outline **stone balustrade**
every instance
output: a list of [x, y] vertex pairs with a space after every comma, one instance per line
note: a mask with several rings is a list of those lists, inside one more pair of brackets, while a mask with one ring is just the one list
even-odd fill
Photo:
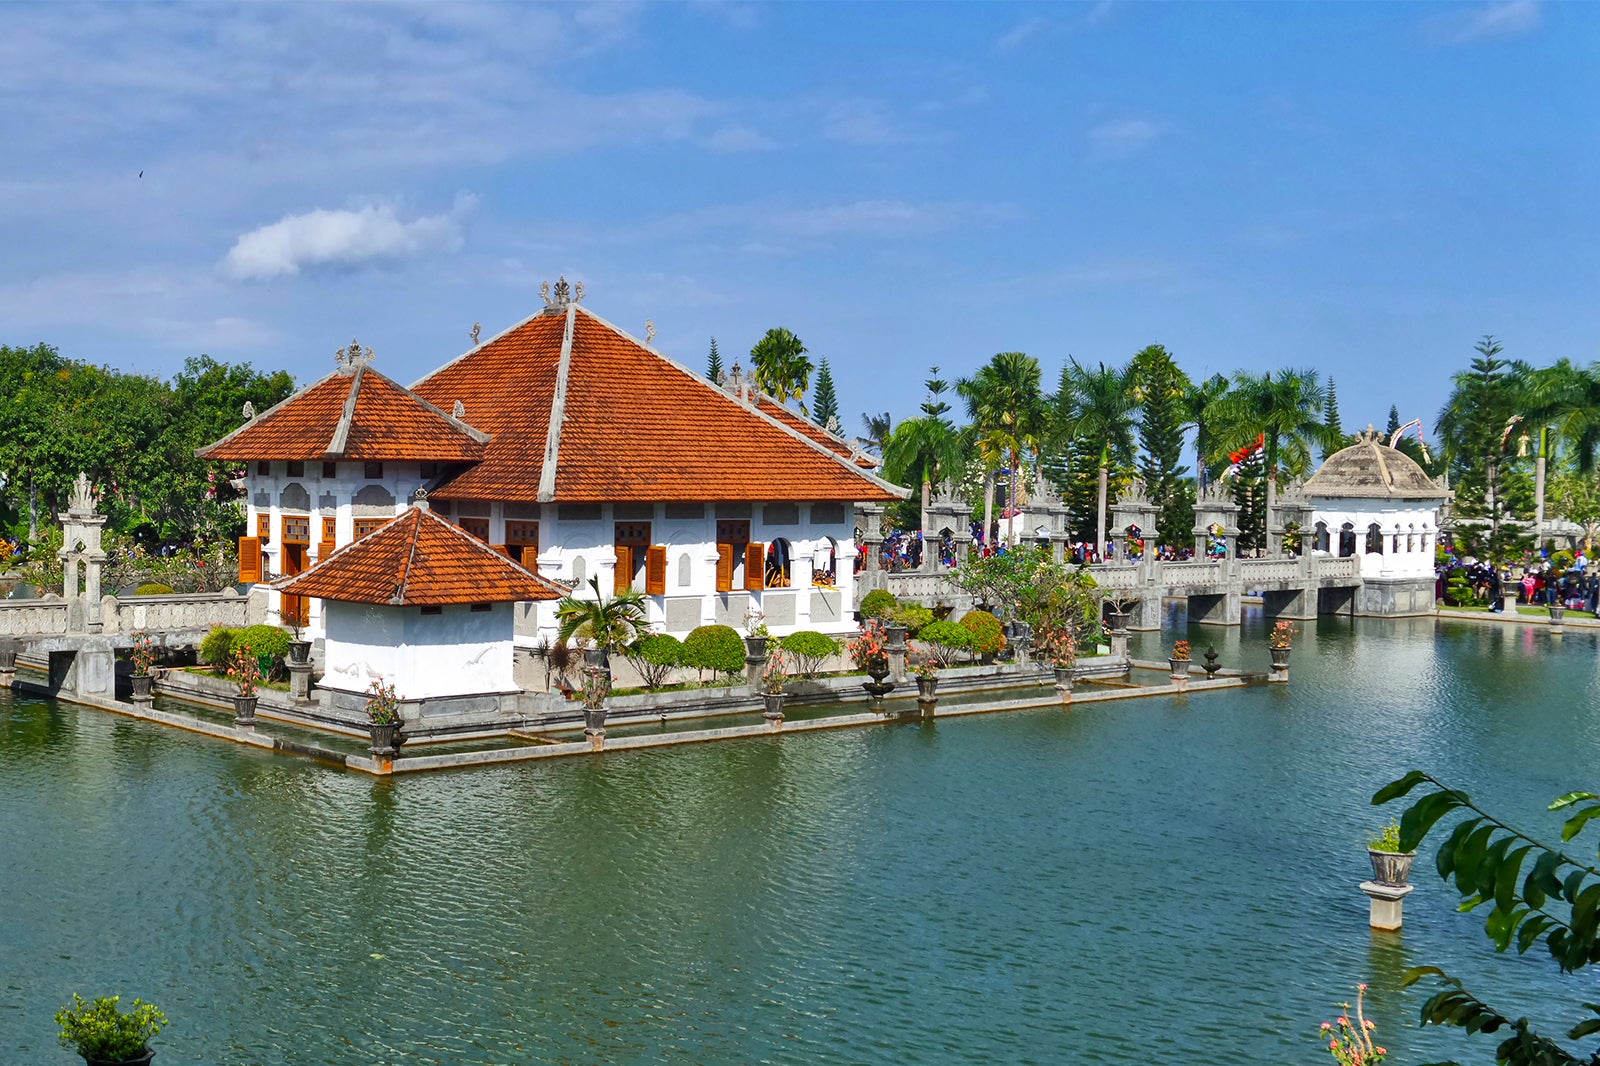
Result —
[[[117, 597], [108, 594], [100, 599], [99, 632], [106, 636], [127, 635], [138, 629], [155, 632], [207, 630], [214, 627], [242, 628], [248, 624], [248, 600], [231, 588], [212, 593]], [[0, 600], [0, 636], [30, 637], [69, 635], [70, 603], [62, 599]]]

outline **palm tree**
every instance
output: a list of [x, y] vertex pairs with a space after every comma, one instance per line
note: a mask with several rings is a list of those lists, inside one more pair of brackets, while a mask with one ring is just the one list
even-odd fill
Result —
[[1112, 368], [1100, 362], [1091, 370], [1071, 357], [1063, 369], [1055, 402], [1057, 422], [1064, 437], [1078, 447], [1093, 445], [1099, 447], [1096, 547], [1100, 557], [1104, 558], [1108, 504], [1109, 472], [1112, 464], [1130, 465], [1134, 452], [1134, 415], [1137, 408], [1129, 368]]
[[1311, 470], [1314, 449], [1334, 447], [1337, 437], [1322, 420], [1326, 399], [1317, 373], [1307, 370], [1284, 370], [1259, 374], [1243, 371], [1236, 373], [1233, 388], [1207, 409], [1213, 412], [1217, 447], [1233, 452], [1261, 440], [1267, 480], [1266, 508], [1269, 522], [1275, 502], [1277, 481], [1280, 469], [1300, 477]]
[[1214, 446], [1216, 412], [1214, 405], [1229, 392], [1231, 386], [1227, 378], [1220, 374], [1215, 374], [1201, 383], [1192, 385], [1185, 398], [1188, 419], [1185, 428], [1193, 427], [1195, 431], [1196, 478], [1198, 487], [1202, 490], [1209, 484], [1211, 467], [1216, 454]]
[[645, 629], [645, 599], [638, 590], [628, 589], [608, 598], [601, 594], [598, 579], [591, 576], [589, 583], [594, 595], [592, 599], [573, 596], [564, 597], [557, 605], [558, 639], [565, 642], [576, 636], [591, 643], [599, 652], [603, 663], [609, 666], [609, 652], [621, 650], [634, 642]]
[[780, 403], [786, 403], [792, 396], [803, 414], [807, 411], [804, 403], [800, 401], [809, 384], [813, 366], [800, 339], [787, 329], [779, 327], [769, 330], [751, 350], [752, 376], [758, 388], [770, 395]]
[[866, 435], [859, 441], [870, 450], [881, 455], [888, 439], [891, 435], [892, 419], [889, 411], [876, 415], [862, 414], [861, 419]]
[[938, 416], [903, 420], [885, 443], [883, 450], [884, 463], [883, 474], [887, 479], [903, 484], [919, 483], [921, 487], [921, 528], [927, 530], [932, 485], [950, 476], [961, 465], [963, 457], [959, 433], [946, 421]]
[[1011, 471], [1012, 505], [1024, 502], [1020, 492], [1023, 463], [1029, 453], [1037, 454], [1047, 426], [1047, 411], [1041, 387], [1041, 371], [1037, 360], [1021, 352], [996, 353], [973, 377], [957, 382], [957, 391], [966, 402], [974, 443], [986, 469], [984, 534], [992, 522], [994, 475], [1005, 463]]
[[1561, 358], [1549, 367], [1538, 369], [1527, 376], [1528, 387], [1526, 391], [1527, 419], [1535, 424], [1549, 426], [1575, 459], [1578, 471], [1585, 474], [1594, 471], [1597, 448], [1600, 444], [1600, 362], [1585, 368], [1576, 366], [1569, 359]]

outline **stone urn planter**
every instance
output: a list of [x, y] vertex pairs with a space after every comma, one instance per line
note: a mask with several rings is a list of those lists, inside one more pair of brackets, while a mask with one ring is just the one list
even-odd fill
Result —
[[256, 711], [259, 695], [234, 695], [233, 700], [235, 715], [235, 725], [243, 727], [254, 727], [256, 720]]
[[1110, 609], [1107, 613], [1107, 624], [1112, 631], [1122, 631], [1126, 629], [1129, 616], [1127, 612], [1117, 609]]
[[907, 626], [895, 623], [886, 623], [885, 628], [887, 647], [892, 648], [904, 647], [907, 634]]
[[87, 1066], [149, 1066], [155, 1055], [155, 1051], [147, 1047], [141, 1055], [131, 1058], [115, 1060], [105, 1060], [84, 1056]]
[[1273, 679], [1280, 680], [1287, 680], [1290, 656], [1292, 648], [1288, 647], [1269, 647], [1269, 652], [1271, 659], [1271, 671]]
[[312, 645], [311, 641], [296, 640], [289, 642], [288, 649], [287, 664], [294, 666], [306, 665], [309, 661], [309, 656]]
[[152, 689], [153, 677], [148, 674], [133, 674], [130, 678], [132, 693], [132, 699], [136, 702], [150, 702], [152, 698]]
[[1552, 604], [1548, 608], [1551, 630], [1557, 630], [1563, 629], [1566, 606]]
[[890, 669], [887, 656], [874, 656], [867, 661], [866, 668], [871, 681], [861, 683], [869, 698], [869, 708], [880, 713], [884, 712], [883, 697], [895, 687], [895, 682], [885, 680], [888, 676]]
[[1169, 658], [1169, 664], [1170, 676], [1175, 680], [1187, 678], [1192, 660], [1187, 658]]
[[775, 729], [784, 721], [784, 710], [786, 694], [781, 692], [768, 692], [763, 694], [764, 709], [763, 716]]
[[1068, 692], [1072, 691], [1073, 681], [1073, 666], [1053, 666], [1054, 683], [1056, 688]]
[[404, 739], [400, 735], [401, 723], [374, 723], [369, 724], [371, 743], [368, 751], [375, 756], [391, 758], [395, 756]]
[[935, 676], [919, 676], [915, 678], [919, 699], [931, 699], [936, 698], [939, 678]]
[[1380, 884], [1393, 887], [1405, 886], [1408, 882], [1409, 874], [1416, 856], [1416, 852], [1403, 853], [1380, 850], [1369, 847], [1368, 851], [1373, 871], [1373, 880]]
[[748, 658], [752, 660], [764, 660], [767, 655], [767, 648], [770, 637], [754, 637], [746, 636], [744, 640]]
[[595, 751], [603, 750], [606, 734], [606, 724], [608, 712], [602, 702], [599, 706], [585, 706], [584, 710], [585, 734]]

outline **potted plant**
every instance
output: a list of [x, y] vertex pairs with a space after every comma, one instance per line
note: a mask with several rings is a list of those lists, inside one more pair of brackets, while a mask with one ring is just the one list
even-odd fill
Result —
[[558, 641], [567, 642], [575, 637], [590, 644], [592, 649], [584, 654], [592, 665], [601, 665], [609, 668], [609, 652], [620, 652], [634, 642], [646, 629], [644, 596], [638, 590], [628, 589], [607, 598], [600, 593], [598, 578], [590, 578], [589, 583], [594, 598], [566, 596], [557, 605]]
[[1374, 881], [1387, 886], [1402, 886], [1406, 884], [1416, 855], [1416, 851], [1402, 852], [1400, 848], [1398, 822], [1392, 822], [1379, 830], [1368, 844], [1369, 857], [1372, 865]]
[[937, 697], [938, 675], [940, 666], [938, 656], [932, 651], [919, 653], [913, 652], [908, 654], [918, 691], [918, 700], [931, 700]]
[[609, 670], [605, 666], [589, 665], [584, 668], [584, 680], [581, 696], [584, 707], [585, 735], [589, 737], [596, 750], [602, 746], [606, 734], [605, 727], [607, 716], [605, 701], [610, 692], [611, 682]]
[[859, 635], [846, 643], [846, 650], [857, 667], [866, 671], [872, 680], [862, 683], [869, 696], [869, 705], [872, 709], [882, 711], [882, 697], [894, 688], [894, 682], [885, 680], [889, 672], [887, 652], [887, 639], [882, 622], [870, 617], [863, 621]]
[[130, 658], [133, 668], [131, 679], [133, 700], [137, 702], [149, 702], [151, 698], [152, 678], [150, 671], [156, 657], [156, 646], [153, 638], [147, 631], [139, 630], [132, 634], [133, 642], [130, 652]]
[[762, 674], [763, 697], [765, 708], [763, 714], [764, 718], [773, 723], [781, 722], [784, 717], [784, 705], [786, 696], [784, 687], [790, 675], [789, 664], [782, 649], [774, 651], [768, 660]]
[[257, 686], [261, 678], [260, 665], [250, 645], [242, 644], [230, 656], [225, 676], [236, 685], [238, 692], [234, 697], [235, 723], [240, 726], [254, 726], [258, 697]]
[[761, 610], [747, 610], [743, 617], [746, 630], [745, 643], [748, 656], [754, 660], [765, 659], [767, 646], [770, 639], [770, 632], [764, 621], [764, 614]]
[[365, 710], [368, 717], [371, 740], [370, 750], [373, 755], [393, 758], [404, 739], [398, 734], [402, 723], [397, 693], [393, 684], [385, 684], [380, 676], [370, 683], [367, 693], [368, 697]]
[[298, 618], [291, 617], [287, 626], [292, 637], [288, 644], [287, 663], [292, 666], [303, 666], [308, 664], [312, 642], [303, 639], [302, 626]]
[[1277, 621], [1267, 635], [1273, 673], [1282, 673], [1287, 671], [1293, 638], [1296, 632], [1295, 628], [1287, 621]]
[[1192, 653], [1190, 641], [1180, 640], [1175, 643], [1169, 661], [1170, 672], [1173, 678], [1187, 678]]
[[73, 1003], [62, 1007], [53, 1017], [60, 1028], [59, 1039], [62, 1046], [74, 1050], [90, 1066], [148, 1066], [155, 1053], [148, 1045], [168, 1021], [157, 1007], [135, 998], [132, 1011], [124, 1013], [118, 1007], [120, 996], [98, 997], [90, 1004], [74, 992]]
[[1077, 656], [1077, 636], [1068, 629], [1052, 637], [1049, 645], [1049, 649], [1056, 687], [1066, 693], [1072, 690], [1073, 672]]

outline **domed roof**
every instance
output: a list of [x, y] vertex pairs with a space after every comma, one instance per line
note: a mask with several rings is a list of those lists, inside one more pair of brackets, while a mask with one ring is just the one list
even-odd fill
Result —
[[1443, 500], [1448, 493], [1432, 481], [1416, 462], [1402, 452], [1379, 443], [1380, 436], [1371, 425], [1359, 437], [1358, 442], [1331, 455], [1304, 485], [1306, 497], [1337, 498], [1380, 498], [1414, 500]]

